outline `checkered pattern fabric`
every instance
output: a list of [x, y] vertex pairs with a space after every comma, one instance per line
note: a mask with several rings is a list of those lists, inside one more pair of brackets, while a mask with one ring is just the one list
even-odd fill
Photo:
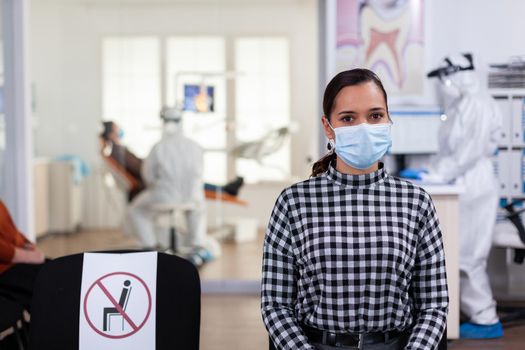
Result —
[[300, 324], [338, 333], [378, 332], [392, 330], [410, 330], [411, 334], [406, 349], [428, 350], [436, 348], [445, 328], [448, 308], [448, 295], [442, 237], [437, 216], [430, 196], [421, 188], [388, 174], [382, 165], [378, 171], [363, 175], [348, 175], [340, 173], [332, 165], [325, 174], [294, 185], [284, 190], [276, 201], [265, 236], [263, 258], [262, 297], [262, 313], [264, 322], [277, 349], [314, 349], [305, 336]]

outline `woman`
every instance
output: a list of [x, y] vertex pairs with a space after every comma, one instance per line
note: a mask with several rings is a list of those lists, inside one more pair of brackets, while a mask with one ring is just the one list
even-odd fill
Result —
[[41, 265], [45, 260], [44, 254], [33, 244], [17, 229], [7, 208], [1, 200], [0, 203], [0, 296], [17, 302], [27, 310], [30, 310], [33, 285]]
[[277, 349], [435, 349], [445, 331], [448, 297], [442, 237], [433, 203], [425, 191], [412, 184], [389, 175], [379, 160], [389, 149], [391, 123], [388, 112], [386, 93], [378, 77], [366, 68], [340, 72], [328, 85], [324, 94], [322, 123], [332, 151], [314, 165], [311, 179], [286, 188], [277, 199], [267, 230], [264, 243], [262, 291], [262, 313], [264, 322]]

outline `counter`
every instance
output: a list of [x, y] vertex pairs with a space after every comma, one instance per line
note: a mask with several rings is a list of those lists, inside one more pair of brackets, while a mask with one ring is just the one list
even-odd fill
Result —
[[419, 182], [413, 182], [417, 185], [421, 187], [431, 195], [440, 221], [440, 225], [443, 233], [443, 238], [446, 261], [447, 275], [449, 294], [449, 310], [447, 326], [447, 333], [448, 339], [459, 339], [459, 318], [460, 314], [459, 295], [459, 215], [459, 195], [465, 191], [464, 186], [445, 184], [447, 185], [427, 184]]

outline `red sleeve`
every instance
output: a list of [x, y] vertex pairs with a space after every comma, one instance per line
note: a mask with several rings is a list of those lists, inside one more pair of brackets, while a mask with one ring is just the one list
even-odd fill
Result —
[[2, 252], [6, 249], [2, 247], [6, 244], [18, 247], [22, 247], [28, 241], [18, 230], [9, 212], [4, 203], [0, 201], [0, 239], [3, 243], [0, 247], [0, 256], [3, 256]]
[[15, 251], [15, 247], [12, 243], [4, 241], [1, 237], [0, 239], [0, 263], [4, 264], [9, 263], [12, 261]]

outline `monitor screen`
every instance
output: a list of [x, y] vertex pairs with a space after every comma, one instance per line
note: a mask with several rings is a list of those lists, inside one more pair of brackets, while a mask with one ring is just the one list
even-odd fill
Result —
[[441, 118], [443, 112], [439, 110], [391, 110], [390, 115], [393, 122], [392, 131], [392, 146], [390, 150], [390, 154], [426, 154], [437, 153], [439, 149], [438, 138], [439, 129], [442, 123]]
[[214, 112], [214, 87], [195, 84], [184, 84], [184, 103], [183, 110], [185, 111], [203, 113]]

